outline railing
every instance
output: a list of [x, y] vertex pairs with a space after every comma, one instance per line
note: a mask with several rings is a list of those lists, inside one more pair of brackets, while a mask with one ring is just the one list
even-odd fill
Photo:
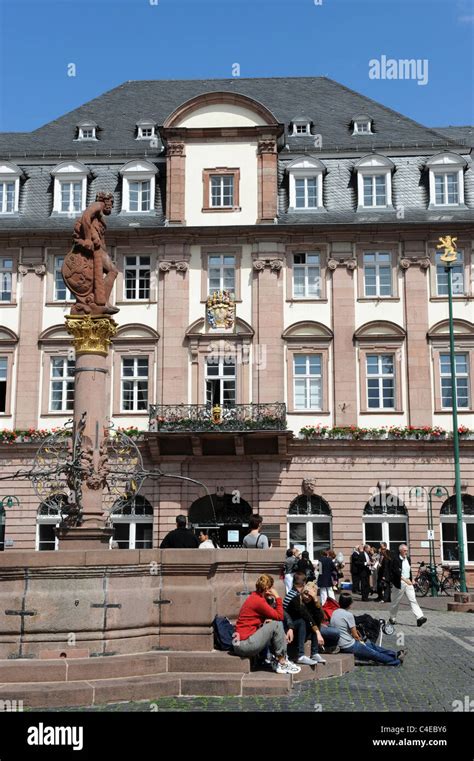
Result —
[[276, 403], [236, 405], [232, 407], [226, 407], [202, 405], [150, 405], [149, 412], [149, 430], [171, 432], [190, 431], [194, 432], [205, 431], [253, 431], [286, 430], [286, 404], [277, 402]]

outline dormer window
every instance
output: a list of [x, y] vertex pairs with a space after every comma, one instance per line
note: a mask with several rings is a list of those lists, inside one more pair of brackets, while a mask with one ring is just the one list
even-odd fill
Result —
[[122, 211], [132, 213], [141, 213], [153, 210], [155, 201], [155, 178], [157, 171], [156, 166], [147, 161], [139, 160], [128, 162], [120, 171], [123, 178], [122, 207]]
[[14, 164], [7, 162], [0, 162], [0, 214], [13, 214], [18, 211], [19, 205], [19, 189], [21, 169]]
[[51, 173], [54, 179], [53, 206], [53, 211], [62, 214], [78, 214], [86, 208], [87, 185], [88, 168], [79, 162], [61, 162]]
[[97, 140], [97, 125], [92, 122], [85, 122], [77, 125], [77, 140]]
[[142, 121], [137, 123], [137, 140], [149, 140], [156, 137], [156, 126], [153, 122], [149, 121]]
[[303, 115], [293, 119], [290, 126], [292, 128], [291, 133], [294, 136], [298, 136], [311, 135], [311, 128], [312, 122], [310, 118]]
[[369, 117], [364, 115], [353, 117], [352, 124], [352, 134], [355, 135], [373, 134], [372, 125], [372, 119]]
[[355, 170], [357, 174], [358, 208], [371, 209], [378, 209], [392, 207], [392, 188], [391, 175], [394, 168], [394, 164], [391, 160], [384, 156], [374, 154], [363, 158], [358, 161], [355, 166]]
[[323, 207], [323, 176], [326, 170], [324, 164], [317, 159], [309, 158], [297, 158], [288, 165], [287, 169], [289, 176], [289, 206], [290, 210], [314, 210]]
[[463, 174], [466, 161], [463, 157], [457, 154], [445, 152], [432, 157], [426, 162], [426, 166], [429, 172], [430, 206], [437, 207], [456, 207], [464, 204], [464, 178]]

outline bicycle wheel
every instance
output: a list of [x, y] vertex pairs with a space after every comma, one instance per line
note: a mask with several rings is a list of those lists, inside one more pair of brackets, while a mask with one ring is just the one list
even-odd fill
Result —
[[443, 581], [441, 585], [441, 591], [445, 593], [446, 595], [451, 596], [456, 592], [460, 592], [460, 581], [453, 578], [449, 577]]
[[417, 593], [422, 597], [426, 596], [430, 588], [431, 584], [429, 578], [426, 576], [421, 576], [416, 582], [415, 589], [415, 593]]

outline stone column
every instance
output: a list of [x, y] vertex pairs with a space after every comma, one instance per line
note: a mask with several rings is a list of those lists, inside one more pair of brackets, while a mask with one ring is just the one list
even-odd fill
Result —
[[[44, 304], [43, 285], [43, 277], [46, 273], [46, 266], [42, 264], [19, 264], [18, 272], [22, 279], [22, 297], [20, 301], [20, 327], [19, 334], [15, 414], [15, 428], [23, 429], [34, 428], [38, 427], [39, 387], [41, 354], [38, 350], [38, 339], [42, 329], [42, 317]], [[38, 316], [33, 320], [32, 315]]]
[[101, 446], [103, 442], [108, 408], [106, 403], [108, 366], [107, 357], [111, 339], [117, 331], [117, 324], [109, 316], [67, 315], [66, 320], [67, 331], [73, 336], [76, 355], [75, 377], [74, 422], [76, 431], [85, 412], [86, 416], [81, 445], [83, 467], [92, 467], [82, 482], [82, 501], [83, 519], [81, 525], [59, 530], [60, 549], [84, 549], [102, 546], [109, 541], [113, 529], [104, 529], [103, 510], [103, 498], [104, 474], [101, 470]]
[[180, 225], [185, 223], [185, 144], [181, 142], [168, 142], [167, 151], [167, 203], [166, 214], [169, 224]]
[[253, 351], [253, 385], [252, 402], [258, 403], [284, 402], [284, 345], [282, 335], [284, 324], [283, 265], [284, 261], [283, 254], [259, 252], [254, 255], [253, 268], [252, 320], [255, 331]]
[[433, 412], [432, 401], [432, 388], [430, 372], [430, 349], [427, 339], [427, 334], [429, 327], [428, 304], [428, 283], [430, 260], [425, 255], [415, 259], [411, 253], [406, 251], [405, 256], [399, 263], [404, 272], [405, 318], [407, 337], [406, 352], [407, 356], [408, 416], [408, 424], [415, 426], [431, 425]]
[[332, 319], [334, 336], [333, 355], [334, 409], [334, 426], [340, 426], [357, 425], [357, 370], [356, 353], [353, 340], [355, 328], [355, 312], [354, 273], [356, 266], [356, 259], [350, 258], [340, 260], [332, 259], [328, 260], [328, 268], [333, 271], [332, 282]]
[[182, 244], [165, 244], [165, 259], [160, 260], [158, 267], [160, 275], [159, 326], [160, 339], [159, 346], [157, 401], [161, 404], [171, 404], [188, 403], [188, 348], [182, 343], [188, 323], [189, 309], [189, 290], [188, 263], [189, 255]]
[[277, 196], [278, 174], [278, 160], [276, 146], [276, 142], [273, 138], [259, 141], [258, 146], [258, 200], [259, 204], [258, 217], [257, 223], [272, 223], [277, 215]]

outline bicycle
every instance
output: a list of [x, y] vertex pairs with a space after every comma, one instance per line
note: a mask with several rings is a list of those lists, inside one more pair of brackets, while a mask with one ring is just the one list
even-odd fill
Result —
[[413, 581], [415, 593], [422, 597], [426, 596], [433, 587], [440, 593], [450, 596], [461, 589], [460, 585], [459, 572], [449, 566], [441, 564], [436, 565], [433, 572], [432, 568], [422, 561], [417, 565], [419, 566], [417, 575]]

